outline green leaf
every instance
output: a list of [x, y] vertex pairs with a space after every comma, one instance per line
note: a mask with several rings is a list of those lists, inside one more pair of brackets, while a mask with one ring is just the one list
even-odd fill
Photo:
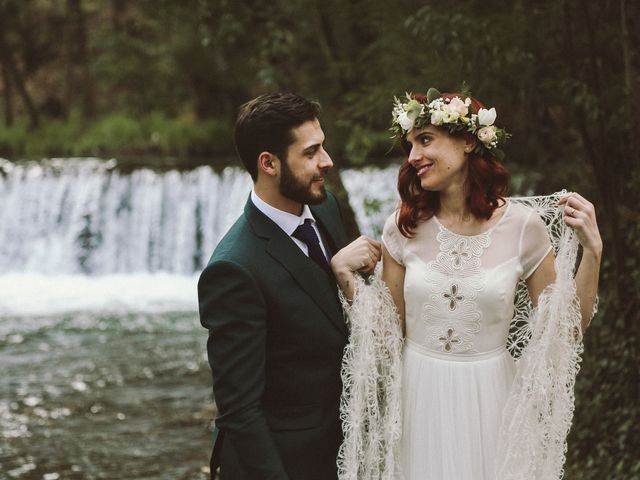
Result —
[[434, 100], [441, 97], [441, 95], [440, 91], [433, 87], [428, 89], [427, 94], [427, 99], [430, 104], [433, 100]]

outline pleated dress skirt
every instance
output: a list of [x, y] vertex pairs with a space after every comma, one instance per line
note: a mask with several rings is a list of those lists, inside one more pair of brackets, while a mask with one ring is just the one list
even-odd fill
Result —
[[402, 389], [403, 403], [403, 431], [401, 445], [401, 467], [404, 480], [495, 480], [495, 463], [502, 412], [515, 374], [515, 363], [505, 347], [493, 351], [470, 355], [443, 354], [406, 339], [404, 348]]

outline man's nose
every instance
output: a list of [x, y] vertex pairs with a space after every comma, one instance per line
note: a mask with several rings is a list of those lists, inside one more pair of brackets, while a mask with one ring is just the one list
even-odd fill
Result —
[[320, 168], [329, 168], [333, 167], [333, 162], [330, 156], [327, 151], [323, 149], [322, 151], [322, 155], [321, 159], [320, 164], [319, 163]]

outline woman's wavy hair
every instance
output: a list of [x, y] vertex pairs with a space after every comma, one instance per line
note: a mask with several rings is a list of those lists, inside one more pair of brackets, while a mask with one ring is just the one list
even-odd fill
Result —
[[[472, 151], [468, 157], [467, 196], [466, 200], [468, 208], [476, 218], [490, 219], [495, 209], [504, 204], [509, 178], [508, 172], [499, 160], [491, 155], [482, 155]], [[426, 191], [422, 189], [416, 169], [405, 160], [399, 169], [398, 188], [401, 200], [401, 206], [396, 220], [399, 229], [405, 237], [412, 237], [419, 223], [428, 219], [436, 214], [440, 206], [439, 192]], [[480, 108], [485, 108], [483, 104], [471, 96], [471, 106], [473, 113], [477, 113]], [[411, 146], [404, 135], [400, 140], [401, 145], [406, 154], [410, 154]], [[466, 97], [460, 93], [442, 93], [442, 98]], [[426, 96], [416, 94], [414, 98], [421, 102], [426, 102]], [[464, 133], [457, 133], [453, 135], [468, 135]]]

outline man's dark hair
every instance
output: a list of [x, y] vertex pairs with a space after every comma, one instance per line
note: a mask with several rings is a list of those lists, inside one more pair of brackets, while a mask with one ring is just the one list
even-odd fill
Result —
[[235, 126], [234, 135], [235, 146], [242, 162], [254, 181], [257, 181], [257, 160], [260, 153], [266, 151], [275, 155], [282, 161], [286, 161], [287, 149], [294, 141], [292, 130], [306, 122], [318, 118], [320, 113], [320, 104], [292, 93], [272, 93], [259, 96], [243, 105], [240, 109]]

